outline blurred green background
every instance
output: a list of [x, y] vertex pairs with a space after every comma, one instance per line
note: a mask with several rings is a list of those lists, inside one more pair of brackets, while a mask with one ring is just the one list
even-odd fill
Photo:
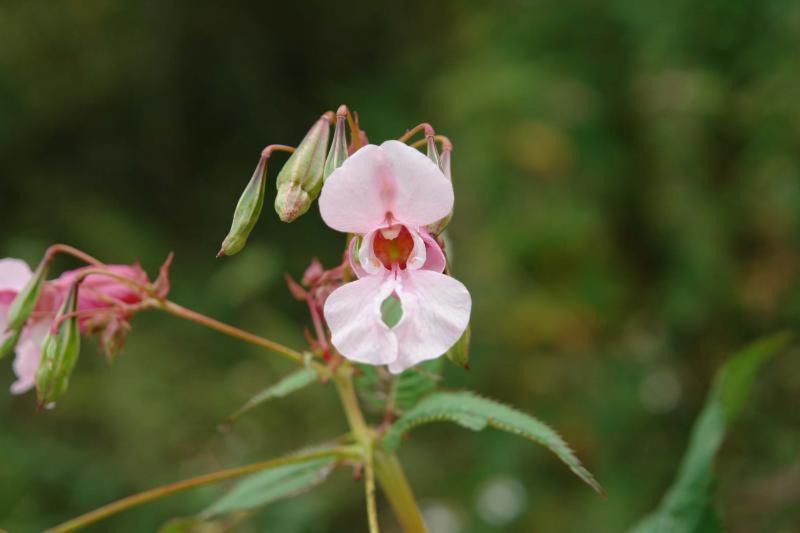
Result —
[[[378, 2], [142, 2], [4, 0], [0, 9], [0, 254], [36, 263], [49, 243], [67, 242], [110, 262], [140, 261], [152, 274], [169, 251], [175, 251], [173, 300], [294, 346], [302, 346], [306, 312], [284, 289], [283, 272], [299, 276], [313, 255], [330, 265], [338, 260], [343, 239], [321, 223], [316, 211], [288, 226], [266, 209], [246, 251], [232, 259], [214, 259], [238, 197], [266, 143], [295, 144], [321, 112], [345, 102], [357, 111], [372, 141], [395, 137], [424, 120], [454, 140], [453, 172], [458, 201], [451, 229], [456, 273], [474, 295], [472, 370], [447, 367], [446, 387], [468, 387], [532, 412], [559, 429], [606, 488], [610, 498], [601, 500], [542, 448], [505, 434], [438, 425], [419, 429], [400, 454], [435, 532], [623, 531], [655, 506], [672, 477], [715, 370], [734, 349], [763, 334], [797, 325], [800, 315], [800, 3], [789, 0], [636, 1]], [[345, 422], [331, 387], [312, 388], [257, 410], [224, 435], [216, 426], [245, 399], [292, 367], [255, 349], [165, 315], [139, 315], [124, 353], [110, 366], [86, 345], [69, 393], [54, 411], [36, 413], [34, 397], [0, 394], [0, 528], [33, 532], [132, 492], [191, 475], [276, 455], [344, 432]], [[730, 532], [800, 532], [800, 361], [795, 350], [768, 364], [719, 458], [718, 504]], [[363, 492], [343, 470], [318, 490], [265, 509], [250, 525], [253, 531], [304, 532], [365, 531]], [[208, 488], [149, 505], [104, 523], [94, 531], [151, 531], [171, 516], [190, 515], [212, 500], [222, 489]], [[2, 361], [0, 390], [13, 381], [9, 360]], [[382, 519], [391, 532], [391, 511], [381, 502]]]

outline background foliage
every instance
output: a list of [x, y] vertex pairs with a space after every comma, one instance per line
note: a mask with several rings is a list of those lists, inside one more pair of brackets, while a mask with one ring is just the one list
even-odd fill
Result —
[[[35, 263], [48, 243], [67, 242], [114, 263], [140, 260], [152, 273], [170, 249], [175, 251], [174, 300], [288, 343], [301, 344], [305, 310], [284, 290], [283, 271], [299, 275], [313, 254], [329, 265], [338, 259], [342, 240], [312, 213], [287, 227], [266, 211], [244, 254], [220, 262], [214, 258], [236, 201], [266, 143], [296, 143], [320, 112], [345, 102], [357, 110], [373, 141], [396, 136], [424, 119], [453, 139], [457, 211], [451, 230], [457, 273], [474, 294], [472, 371], [447, 366], [446, 385], [467, 386], [531, 412], [561, 431], [611, 495], [603, 501], [542, 449], [499, 432], [473, 433], [448, 424], [419, 428], [401, 454], [435, 531], [622, 531], [653, 509], [672, 479], [714, 372], [727, 355], [758, 335], [796, 324], [800, 318], [800, 98], [800, 5], [789, 0], [560, 1], [378, 3], [374, 2], [194, 3], [5, 0], [0, 13], [0, 252]], [[249, 347], [165, 316], [137, 316], [129, 344], [111, 368], [86, 347], [69, 394], [55, 411], [35, 414], [33, 397], [0, 397], [0, 527], [31, 532], [134, 491], [203, 471], [273, 456], [345, 430], [332, 389], [308, 389], [248, 414], [227, 434], [216, 426], [248, 397], [287, 371], [288, 366]], [[800, 491], [800, 366], [795, 350], [767, 364], [718, 458], [718, 507], [729, 531], [797, 531]], [[363, 522], [362, 494], [346, 472], [336, 472], [325, 487], [260, 513], [252, 527], [280, 531], [342, 531]], [[151, 530], [166, 519], [200, 510], [220, 493], [212, 487], [151, 505], [107, 523], [115, 532]], [[13, 377], [4, 360], [0, 389], [6, 390]]]

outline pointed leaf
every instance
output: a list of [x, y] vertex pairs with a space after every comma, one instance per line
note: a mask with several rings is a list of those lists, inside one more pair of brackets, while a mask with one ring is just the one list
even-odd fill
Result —
[[778, 334], [753, 343], [735, 355], [721, 368], [713, 384], [703, 408], [692, 429], [688, 447], [673, 485], [667, 492], [657, 510], [631, 529], [631, 533], [700, 533], [721, 531], [721, 525], [712, 504], [713, 495], [712, 488], [714, 478], [713, 465], [715, 457], [724, 439], [726, 431], [740, 412], [753, 381], [760, 366], [786, 346], [792, 336], [785, 334]]
[[302, 368], [289, 374], [276, 383], [266, 388], [254, 396], [243, 405], [229, 417], [228, 422], [233, 422], [246, 412], [271, 399], [275, 398], [284, 397], [298, 390], [303, 388], [316, 381], [318, 377], [316, 370], [310, 368]]
[[246, 478], [199, 515], [204, 520], [219, 515], [235, 511], [241, 511], [260, 507], [280, 499], [296, 495], [306, 491], [323, 482], [330, 473], [338, 460], [335, 456], [312, 459], [281, 466], [254, 474]]
[[384, 446], [391, 450], [397, 448], [404, 433], [417, 426], [431, 422], [450, 421], [475, 431], [481, 430], [489, 426], [522, 436], [545, 446], [558, 456], [572, 471], [599, 493], [603, 492], [600, 486], [591, 474], [584, 467], [563, 439], [552, 429], [542, 422], [527, 414], [492, 400], [478, 396], [470, 392], [439, 392], [426, 397], [393, 424], [384, 439]]

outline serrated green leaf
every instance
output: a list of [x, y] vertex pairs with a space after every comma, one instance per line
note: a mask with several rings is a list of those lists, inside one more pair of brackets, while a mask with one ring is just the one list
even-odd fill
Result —
[[537, 419], [523, 412], [489, 399], [478, 396], [470, 392], [439, 392], [426, 397], [393, 424], [384, 438], [384, 446], [390, 450], [396, 449], [405, 433], [414, 427], [431, 422], [450, 421], [472, 430], [479, 431], [489, 426], [527, 438], [545, 446], [558, 456], [572, 471], [599, 493], [603, 492], [601, 487], [594, 478], [583, 466], [564, 440], [551, 428]]
[[295, 371], [289, 374], [276, 383], [266, 388], [254, 396], [238, 409], [228, 418], [228, 422], [232, 423], [242, 415], [248, 411], [269, 400], [275, 398], [284, 397], [316, 381], [318, 377], [317, 371], [310, 367], [306, 367]]
[[198, 516], [203, 520], [231, 512], [258, 508], [283, 498], [294, 496], [311, 489], [324, 481], [330, 473], [338, 460], [335, 456], [312, 459], [277, 467], [254, 474], [241, 481], [231, 490], [215, 502]]
[[787, 334], [779, 334], [753, 343], [732, 357], [720, 370], [712, 386], [703, 408], [692, 429], [688, 448], [684, 456], [676, 478], [657, 509], [633, 528], [630, 533], [710, 533], [722, 531], [720, 522], [713, 507], [713, 494], [712, 487], [714, 479], [713, 465], [715, 457], [724, 439], [726, 431], [740, 412], [756, 374], [761, 365], [787, 345], [791, 337]]

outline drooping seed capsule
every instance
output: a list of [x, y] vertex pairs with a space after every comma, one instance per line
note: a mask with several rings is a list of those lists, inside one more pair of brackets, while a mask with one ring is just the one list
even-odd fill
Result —
[[326, 113], [313, 125], [279, 173], [277, 179], [277, 193], [275, 201], [275, 209], [280, 219], [285, 222], [292, 222], [307, 212], [314, 200], [318, 197], [322, 187], [327, 148], [330, 132], [330, 113]]
[[66, 391], [80, 351], [80, 334], [78, 320], [76, 315], [78, 296], [78, 288], [80, 281], [72, 284], [68, 294], [55, 319], [57, 324], [55, 331], [49, 331], [42, 344], [42, 357], [36, 375], [36, 386], [38, 403], [40, 407], [50, 405], [62, 396]]
[[469, 324], [461, 337], [446, 354], [448, 359], [455, 364], [465, 369], [469, 370], [469, 354], [471, 331]]
[[251, 179], [242, 194], [237, 204], [230, 230], [223, 242], [217, 257], [227, 256], [235, 254], [243, 249], [250, 233], [254, 227], [259, 217], [264, 202], [267, 166], [269, 153], [262, 153], [261, 157]]
[[347, 110], [346, 106], [342, 105], [337, 112], [335, 130], [329, 153], [326, 158], [323, 176], [323, 181], [346, 160], [348, 153], [347, 143], [345, 131], [345, 125]]
[[[451, 158], [452, 148], [448, 140], [446, 141], [442, 153], [438, 157], [438, 165], [443, 174], [452, 182], [451, 167]], [[447, 216], [436, 222], [427, 226], [428, 231], [433, 235], [437, 235], [441, 234], [451, 221], [453, 214], [452, 210]], [[428, 156], [431, 157], [430, 138], [429, 141], [429, 147]], [[435, 143], [432, 148], [435, 152]]]
[[35, 308], [43, 287], [49, 268], [51, 260], [49, 257], [44, 257], [31, 278], [25, 286], [17, 295], [9, 308], [7, 320], [7, 330], [20, 331], [25, 324]]

